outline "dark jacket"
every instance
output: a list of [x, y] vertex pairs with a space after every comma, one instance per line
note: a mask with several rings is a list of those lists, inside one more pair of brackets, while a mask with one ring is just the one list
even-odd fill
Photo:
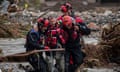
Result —
[[85, 23], [79, 23], [77, 24], [79, 27], [80, 33], [83, 35], [89, 35], [91, 32], [91, 30], [87, 27]]
[[33, 29], [31, 29], [28, 33], [26, 39], [26, 44], [25, 45], [26, 51], [29, 51], [37, 49], [42, 49], [43, 48], [42, 45], [39, 44], [40, 36], [39, 32], [37, 32]]

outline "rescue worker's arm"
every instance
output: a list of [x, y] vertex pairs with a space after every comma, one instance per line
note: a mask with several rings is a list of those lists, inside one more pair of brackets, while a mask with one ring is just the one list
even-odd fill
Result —
[[57, 33], [57, 39], [59, 44], [64, 48], [65, 40], [62, 34], [63, 34], [63, 30], [59, 28], [57, 30], [58, 35]]
[[84, 35], [89, 35], [91, 31], [85, 24], [86, 23], [79, 23], [78, 25], [80, 32]]
[[40, 45], [38, 41], [38, 37], [37, 34], [33, 33], [32, 32], [29, 36], [29, 40], [31, 45], [36, 49], [43, 49], [45, 47], [41, 45]]

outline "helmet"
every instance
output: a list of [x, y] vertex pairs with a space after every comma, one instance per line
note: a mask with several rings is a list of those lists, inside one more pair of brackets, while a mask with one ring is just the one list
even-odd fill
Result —
[[68, 10], [72, 9], [72, 7], [70, 3], [66, 3], [61, 6], [61, 11], [64, 12], [68, 12]]
[[38, 28], [39, 26], [44, 27], [48, 27], [49, 23], [50, 22], [46, 19], [40, 18], [37, 20], [38, 24]]
[[64, 5], [62, 5], [60, 9], [61, 9], [62, 12], [68, 12], [68, 10], [66, 6]]
[[72, 26], [72, 17], [68, 16], [64, 16], [63, 19], [63, 25], [66, 26]]
[[46, 19], [45, 21], [44, 19], [44, 23], [43, 27], [48, 27], [49, 23], [50, 22]]
[[75, 21], [77, 22], [75, 23], [82, 23], [83, 21], [80, 17], [76, 17]]

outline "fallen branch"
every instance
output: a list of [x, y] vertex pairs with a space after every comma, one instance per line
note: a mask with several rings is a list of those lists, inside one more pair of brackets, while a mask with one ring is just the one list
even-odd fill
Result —
[[1, 56], [0, 58], [0, 62], [26, 62], [27, 61], [27, 57], [32, 54], [43, 52], [50, 52], [55, 51], [59, 51], [60, 52], [65, 50], [62, 48], [59, 49], [55, 49], [41, 50], [35, 50], [28, 52], [19, 53], [11, 55], [5, 56]]

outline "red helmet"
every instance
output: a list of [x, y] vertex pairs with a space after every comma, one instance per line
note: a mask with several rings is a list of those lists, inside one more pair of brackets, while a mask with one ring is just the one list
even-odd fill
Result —
[[61, 6], [61, 11], [64, 12], [68, 12], [68, 10], [72, 9], [72, 7], [70, 3], [66, 3]]
[[76, 17], [75, 21], [77, 22], [75, 23], [82, 23], [83, 21], [80, 17]]
[[62, 5], [60, 9], [61, 9], [62, 12], [68, 12], [68, 10], [66, 6], [64, 5]]
[[66, 26], [72, 26], [72, 18], [69, 16], [64, 16], [63, 19], [63, 25]]
[[43, 27], [48, 27], [49, 23], [50, 22], [46, 19], [45, 21], [44, 19], [44, 23]]
[[36, 21], [38, 22], [38, 26], [44, 27], [48, 27], [49, 23], [50, 22], [46, 19], [40, 18]]

